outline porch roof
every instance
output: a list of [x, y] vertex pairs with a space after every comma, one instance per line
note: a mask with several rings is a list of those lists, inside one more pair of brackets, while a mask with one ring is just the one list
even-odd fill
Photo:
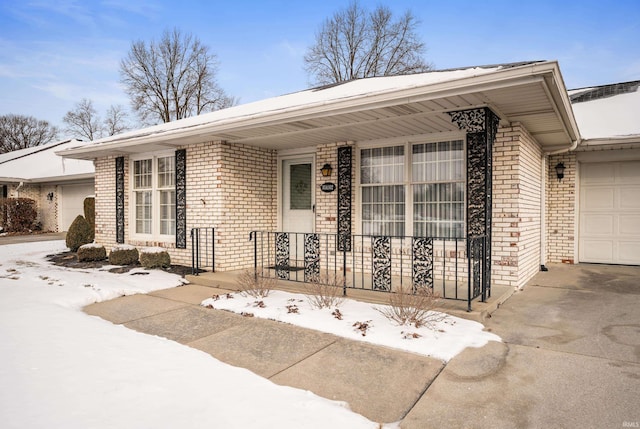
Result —
[[133, 131], [98, 140], [91, 144], [58, 152], [62, 156], [79, 159], [92, 159], [105, 156], [147, 152], [209, 141], [223, 141], [276, 149], [287, 149], [344, 141], [363, 141], [453, 131], [458, 130], [446, 112], [484, 107], [489, 107], [498, 115], [502, 123], [520, 122], [538, 141], [546, 152], [568, 148], [580, 138], [566, 88], [556, 61], [539, 61], [440, 71], [401, 76], [367, 78], [298, 92]]

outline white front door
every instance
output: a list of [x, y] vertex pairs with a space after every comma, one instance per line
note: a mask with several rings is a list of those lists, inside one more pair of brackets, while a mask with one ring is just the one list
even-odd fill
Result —
[[313, 164], [313, 156], [291, 159], [282, 160], [282, 232], [291, 232], [308, 233], [314, 231], [314, 203], [314, 187]]

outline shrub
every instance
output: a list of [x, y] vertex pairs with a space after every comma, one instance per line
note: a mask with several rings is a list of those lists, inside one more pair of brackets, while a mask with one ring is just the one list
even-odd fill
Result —
[[123, 244], [117, 246], [112, 248], [109, 254], [109, 263], [113, 265], [129, 265], [137, 263], [139, 255], [138, 250], [134, 246]]
[[[94, 238], [95, 236], [95, 197], [88, 197], [84, 199], [83, 205], [84, 211], [84, 216], [94, 232]], [[93, 242], [93, 237], [92, 240]]]
[[92, 243], [86, 244], [79, 247], [77, 252], [78, 260], [82, 262], [85, 261], [98, 261], [103, 260], [107, 258], [106, 251], [104, 246]]
[[305, 293], [308, 301], [311, 306], [318, 309], [334, 307], [340, 306], [344, 302], [343, 289], [340, 279], [334, 275], [323, 275], [312, 281], [305, 284]]
[[80, 246], [93, 242], [93, 231], [90, 225], [82, 215], [78, 215], [71, 224], [66, 235], [66, 245], [72, 252], [76, 252]]
[[433, 292], [432, 288], [419, 288], [415, 291], [411, 291], [405, 288], [401, 288], [400, 290], [389, 294], [389, 302], [388, 306], [374, 308], [389, 320], [395, 322], [399, 325], [413, 325], [417, 328], [422, 326], [426, 326], [431, 329], [435, 329], [435, 323], [442, 321], [448, 316], [446, 314], [434, 311], [435, 306], [439, 300], [439, 296]]
[[244, 295], [245, 294], [255, 298], [266, 298], [269, 294], [275, 287], [277, 280], [271, 277], [263, 277], [263, 272], [256, 272], [252, 270], [244, 270], [238, 278], [239, 291]]
[[141, 265], [146, 268], [166, 268], [170, 267], [171, 263], [170, 256], [166, 249], [155, 247], [151, 248], [144, 248], [140, 250], [139, 260]]
[[21, 232], [30, 230], [34, 224], [37, 216], [36, 203], [34, 200], [27, 198], [6, 198], [1, 201], [2, 222], [4, 227], [7, 232]]

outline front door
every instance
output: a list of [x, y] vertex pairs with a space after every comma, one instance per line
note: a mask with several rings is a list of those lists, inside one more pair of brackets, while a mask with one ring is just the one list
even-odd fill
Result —
[[[313, 156], [282, 160], [282, 232], [295, 233], [309, 233], [314, 231], [315, 224], [314, 219], [315, 214], [313, 162]], [[304, 258], [304, 234], [292, 234], [290, 238], [290, 254], [292, 259], [301, 262]]]

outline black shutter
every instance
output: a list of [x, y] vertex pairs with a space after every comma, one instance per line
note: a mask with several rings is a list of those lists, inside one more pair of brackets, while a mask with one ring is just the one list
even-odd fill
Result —
[[125, 206], [124, 199], [125, 201], [124, 170], [124, 157], [117, 157], [116, 160], [116, 208], [116, 243], [124, 243], [125, 227]]
[[187, 236], [186, 231], [187, 227], [186, 220], [186, 149], [180, 149], [175, 152], [175, 163], [176, 179], [175, 183], [176, 203], [176, 248], [185, 249], [187, 244]]

